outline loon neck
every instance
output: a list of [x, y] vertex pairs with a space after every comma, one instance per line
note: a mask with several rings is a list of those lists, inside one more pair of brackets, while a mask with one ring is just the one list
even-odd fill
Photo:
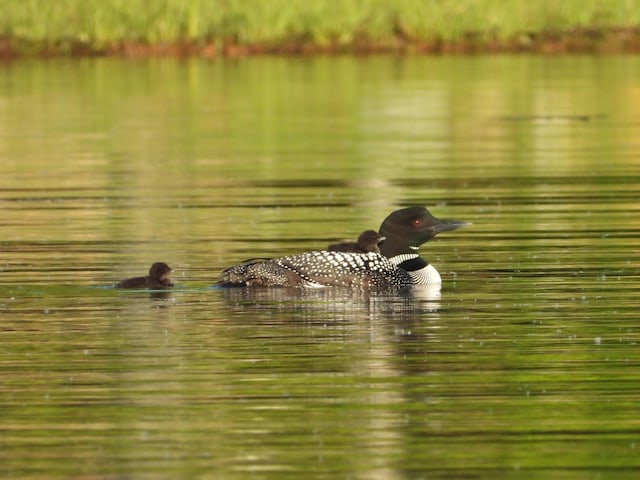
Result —
[[394, 256], [389, 259], [391, 263], [404, 270], [408, 272], [411, 272], [423, 269], [428, 265], [428, 262], [422, 258], [420, 256], [416, 251], [411, 253], [405, 253], [399, 254]]
[[435, 285], [441, 283], [441, 278], [437, 270], [425, 260], [419, 256], [417, 252], [409, 253], [400, 254], [390, 258], [390, 262], [409, 274], [413, 285]]

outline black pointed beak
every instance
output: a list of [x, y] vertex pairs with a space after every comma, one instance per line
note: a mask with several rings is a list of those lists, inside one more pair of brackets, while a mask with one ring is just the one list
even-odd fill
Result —
[[461, 227], [472, 225], [472, 223], [468, 222], [451, 219], [438, 219], [436, 223], [431, 227], [434, 235], [435, 235], [441, 232], [454, 230]]

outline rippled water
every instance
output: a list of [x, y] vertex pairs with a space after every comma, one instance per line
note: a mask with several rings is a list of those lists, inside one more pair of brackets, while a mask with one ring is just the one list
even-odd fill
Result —
[[[633, 57], [267, 58], [218, 61], [145, 60], [20, 61], [0, 66], [0, 474], [12, 478], [568, 478], [635, 478], [640, 467], [638, 277], [639, 200], [640, 59]], [[440, 294], [399, 296], [354, 294], [348, 291], [222, 290], [209, 288], [222, 268], [246, 258], [280, 255], [318, 248], [377, 226], [391, 210], [410, 204], [426, 205], [436, 216], [472, 221], [474, 226], [443, 234], [421, 250], [444, 278]], [[120, 278], [144, 274], [153, 261], [167, 261], [174, 269], [175, 290], [163, 295], [108, 288]]]

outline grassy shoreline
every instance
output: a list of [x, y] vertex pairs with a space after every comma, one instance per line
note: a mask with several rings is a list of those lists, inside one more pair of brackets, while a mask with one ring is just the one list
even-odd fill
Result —
[[205, 56], [280, 53], [291, 54], [400, 52], [437, 53], [530, 52], [558, 53], [567, 52], [640, 52], [640, 0], [292, 0], [3, 0], [0, 5], [0, 57], [114, 55], [198, 55]]

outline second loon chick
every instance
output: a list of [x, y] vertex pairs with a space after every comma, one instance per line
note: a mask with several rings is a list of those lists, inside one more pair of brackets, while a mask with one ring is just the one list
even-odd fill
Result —
[[123, 280], [119, 282], [115, 285], [115, 288], [142, 289], [163, 289], [173, 287], [173, 283], [169, 277], [169, 275], [172, 270], [166, 263], [158, 262], [152, 265], [149, 271], [149, 275], [145, 276], [135, 277]]
[[417, 251], [418, 247], [442, 231], [453, 230], [468, 223], [455, 220], [440, 220], [434, 217], [423, 207], [409, 207], [391, 213], [383, 222], [380, 228], [380, 233], [385, 239], [380, 245], [381, 255], [374, 252], [362, 253], [347, 253], [332, 251], [315, 251], [267, 260], [254, 260], [227, 268], [217, 280], [217, 285], [227, 287], [233, 286], [306, 287], [345, 286], [381, 289], [391, 288], [401, 289], [416, 285], [439, 284], [441, 280], [437, 270], [420, 257]]
[[366, 230], [360, 234], [356, 242], [343, 242], [329, 245], [327, 249], [329, 251], [360, 253], [374, 252], [379, 254], [380, 250], [378, 244], [386, 238], [373, 230]]

